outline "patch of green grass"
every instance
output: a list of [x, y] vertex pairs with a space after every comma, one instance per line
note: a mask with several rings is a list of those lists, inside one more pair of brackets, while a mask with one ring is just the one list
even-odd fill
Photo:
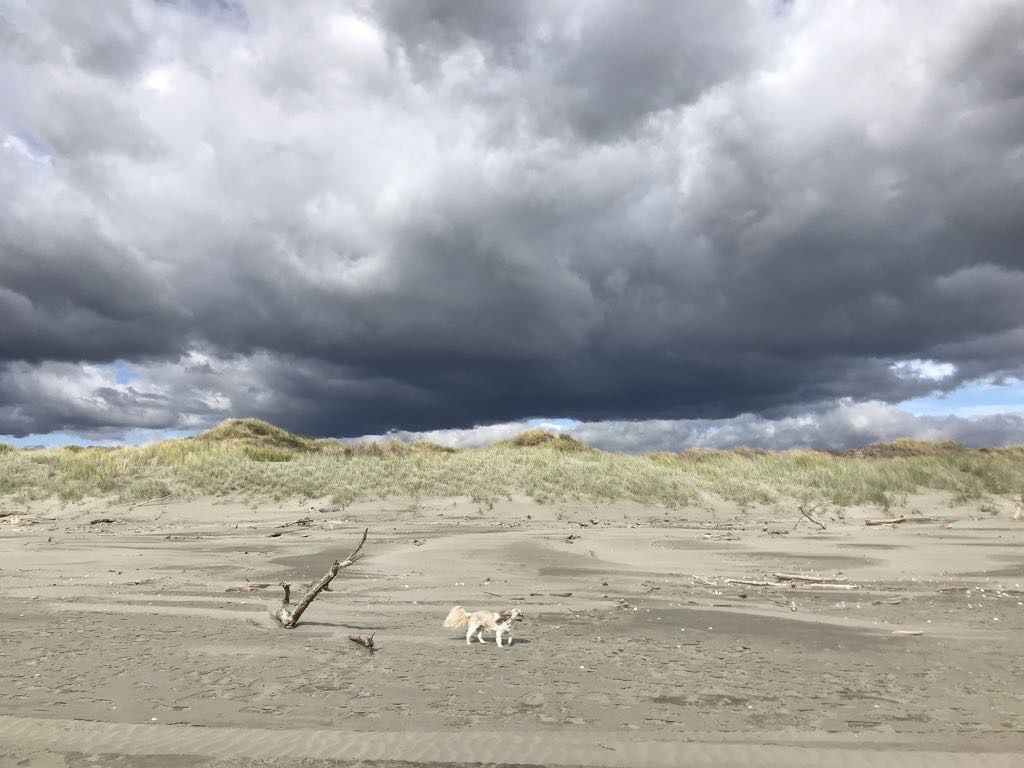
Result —
[[245, 445], [243, 449], [246, 457], [254, 461], [271, 462], [286, 462], [292, 460], [296, 454], [290, 451], [277, 449], [256, 445]]

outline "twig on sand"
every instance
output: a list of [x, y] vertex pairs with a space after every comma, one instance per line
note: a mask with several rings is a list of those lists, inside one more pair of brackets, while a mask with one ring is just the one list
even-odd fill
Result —
[[293, 521], [284, 523], [274, 527], [281, 528], [285, 528], [293, 525], [306, 526], [313, 522], [313, 517], [306, 515]]
[[922, 630], [896, 630], [892, 632], [893, 635], [906, 636], [920, 636], [924, 634]]
[[904, 516], [896, 518], [884, 519], [871, 519], [865, 520], [865, 526], [872, 526], [895, 525], [907, 522], [907, 518]]
[[226, 588], [226, 592], [251, 592], [267, 588], [272, 585], [269, 583], [260, 583], [248, 582], [240, 586], [233, 586]]
[[826, 526], [812, 516], [813, 512], [823, 506], [820, 503], [815, 505], [808, 510], [802, 504], [797, 506], [797, 507], [803, 517], [798, 518], [796, 525], [794, 525], [794, 529], [799, 525], [803, 518], [805, 518], [816, 525], [822, 530], [826, 530]]
[[349, 636], [349, 640], [368, 649], [372, 653], [379, 650], [374, 643], [374, 639], [375, 633], [373, 633], [367, 637], [359, 636]]
[[796, 582], [813, 583], [817, 584], [831, 582], [842, 582], [847, 580], [847, 577], [839, 575], [832, 577], [819, 577], [797, 574], [773, 573], [774, 577], [780, 581], [789, 581]]
[[328, 571], [317, 581], [310, 586], [292, 612], [288, 608], [290, 593], [290, 585], [283, 585], [285, 592], [285, 597], [281, 608], [273, 615], [284, 628], [293, 628], [298, 622], [300, 617], [320, 592], [324, 590], [341, 569], [352, 565], [364, 556], [361, 550], [366, 540], [368, 532], [368, 527], [364, 532], [362, 538], [357, 546], [344, 561], [334, 561]]
[[732, 578], [724, 580], [730, 584], [735, 584], [751, 586], [766, 587], [775, 586], [771, 583], [766, 581], [762, 581], [738, 579], [730, 579]]
[[832, 589], [845, 590], [852, 590], [859, 589], [860, 585], [845, 583], [823, 582], [815, 582], [813, 583], [809, 583], [808, 586], [814, 588]]
[[164, 496], [151, 499], [130, 506], [135, 508], [140, 507], [151, 505], [158, 504], [167, 500], [174, 496], [176, 494], [172, 493]]
[[89, 521], [89, 525], [104, 524], [111, 524], [115, 522], [115, 520], [108, 518], [100, 518], [94, 519]]

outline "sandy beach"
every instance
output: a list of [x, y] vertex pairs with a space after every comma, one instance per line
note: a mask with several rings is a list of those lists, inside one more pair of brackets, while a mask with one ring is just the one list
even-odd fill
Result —
[[[937, 493], [910, 498], [902, 524], [866, 526], [879, 509], [845, 509], [843, 519], [821, 515], [824, 531], [789, 506], [672, 510], [635, 504], [540, 504], [517, 498], [488, 508], [464, 499], [364, 503], [341, 509], [324, 502], [256, 503], [216, 500], [130, 506], [97, 502], [6, 505], [0, 523], [0, 682], [0, 767], [84, 766], [586, 765], [590, 766], [789, 765], [1011, 766], [1024, 762], [1024, 547], [1024, 524], [1002, 509], [987, 514]], [[440, 628], [446, 612], [456, 603], [472, 609], [518, 606], [527, 615], [510, 648], [465, 643], [463, 633]], [[364, 559], [341, 573], [292, 631], [278, 628], [269, 613], [281, 605], [280, 581], [292, 582], [296, 594], [354, 547], [365, 526], [370, 528]], [[372, 632], [379, 650], [374, 655], [348, 639]], [[823, 578], [829, 585], [780, 580], [775, 574]], [[309, 525], [278, 526], [308, 515]]]

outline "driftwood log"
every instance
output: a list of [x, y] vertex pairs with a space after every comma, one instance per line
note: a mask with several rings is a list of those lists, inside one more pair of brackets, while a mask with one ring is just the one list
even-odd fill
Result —
[[846, 581], [847, 577], [839, 575], [828, 577], [820, 577], [797, 574], [773, 573], [774, 577], [780, 581], [784, 581], [810, 583], [821, 583]]
[[871, 519], [865, 520], [865, 526], [873, 526], [894, 525], [907, 522], [908, 518], [902, 515], [901, 517], [885, 519]]
[[324, 590], [340, 570], [353, 564], [363, 557], [361, 550], [366, 540], [369, 528], [366, 528], [358, 545], [343, 561], [334, 561], [326, 573], [309, 587], [294, 609], [289, 610], [290, 592], [290, 584], [282, 584], [285, 594], [281, 608], [273, 615], [284, 628], [292, 628], [296, 626], [301, 616], [320, 592]]

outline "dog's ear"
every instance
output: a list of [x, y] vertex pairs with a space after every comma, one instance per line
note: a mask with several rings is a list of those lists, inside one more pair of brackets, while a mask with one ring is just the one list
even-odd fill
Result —
[[505, 624], [510, 622], [513, 616], [513, 611], [507, 610], [500, 614], [497, 623], [500, 624]]

